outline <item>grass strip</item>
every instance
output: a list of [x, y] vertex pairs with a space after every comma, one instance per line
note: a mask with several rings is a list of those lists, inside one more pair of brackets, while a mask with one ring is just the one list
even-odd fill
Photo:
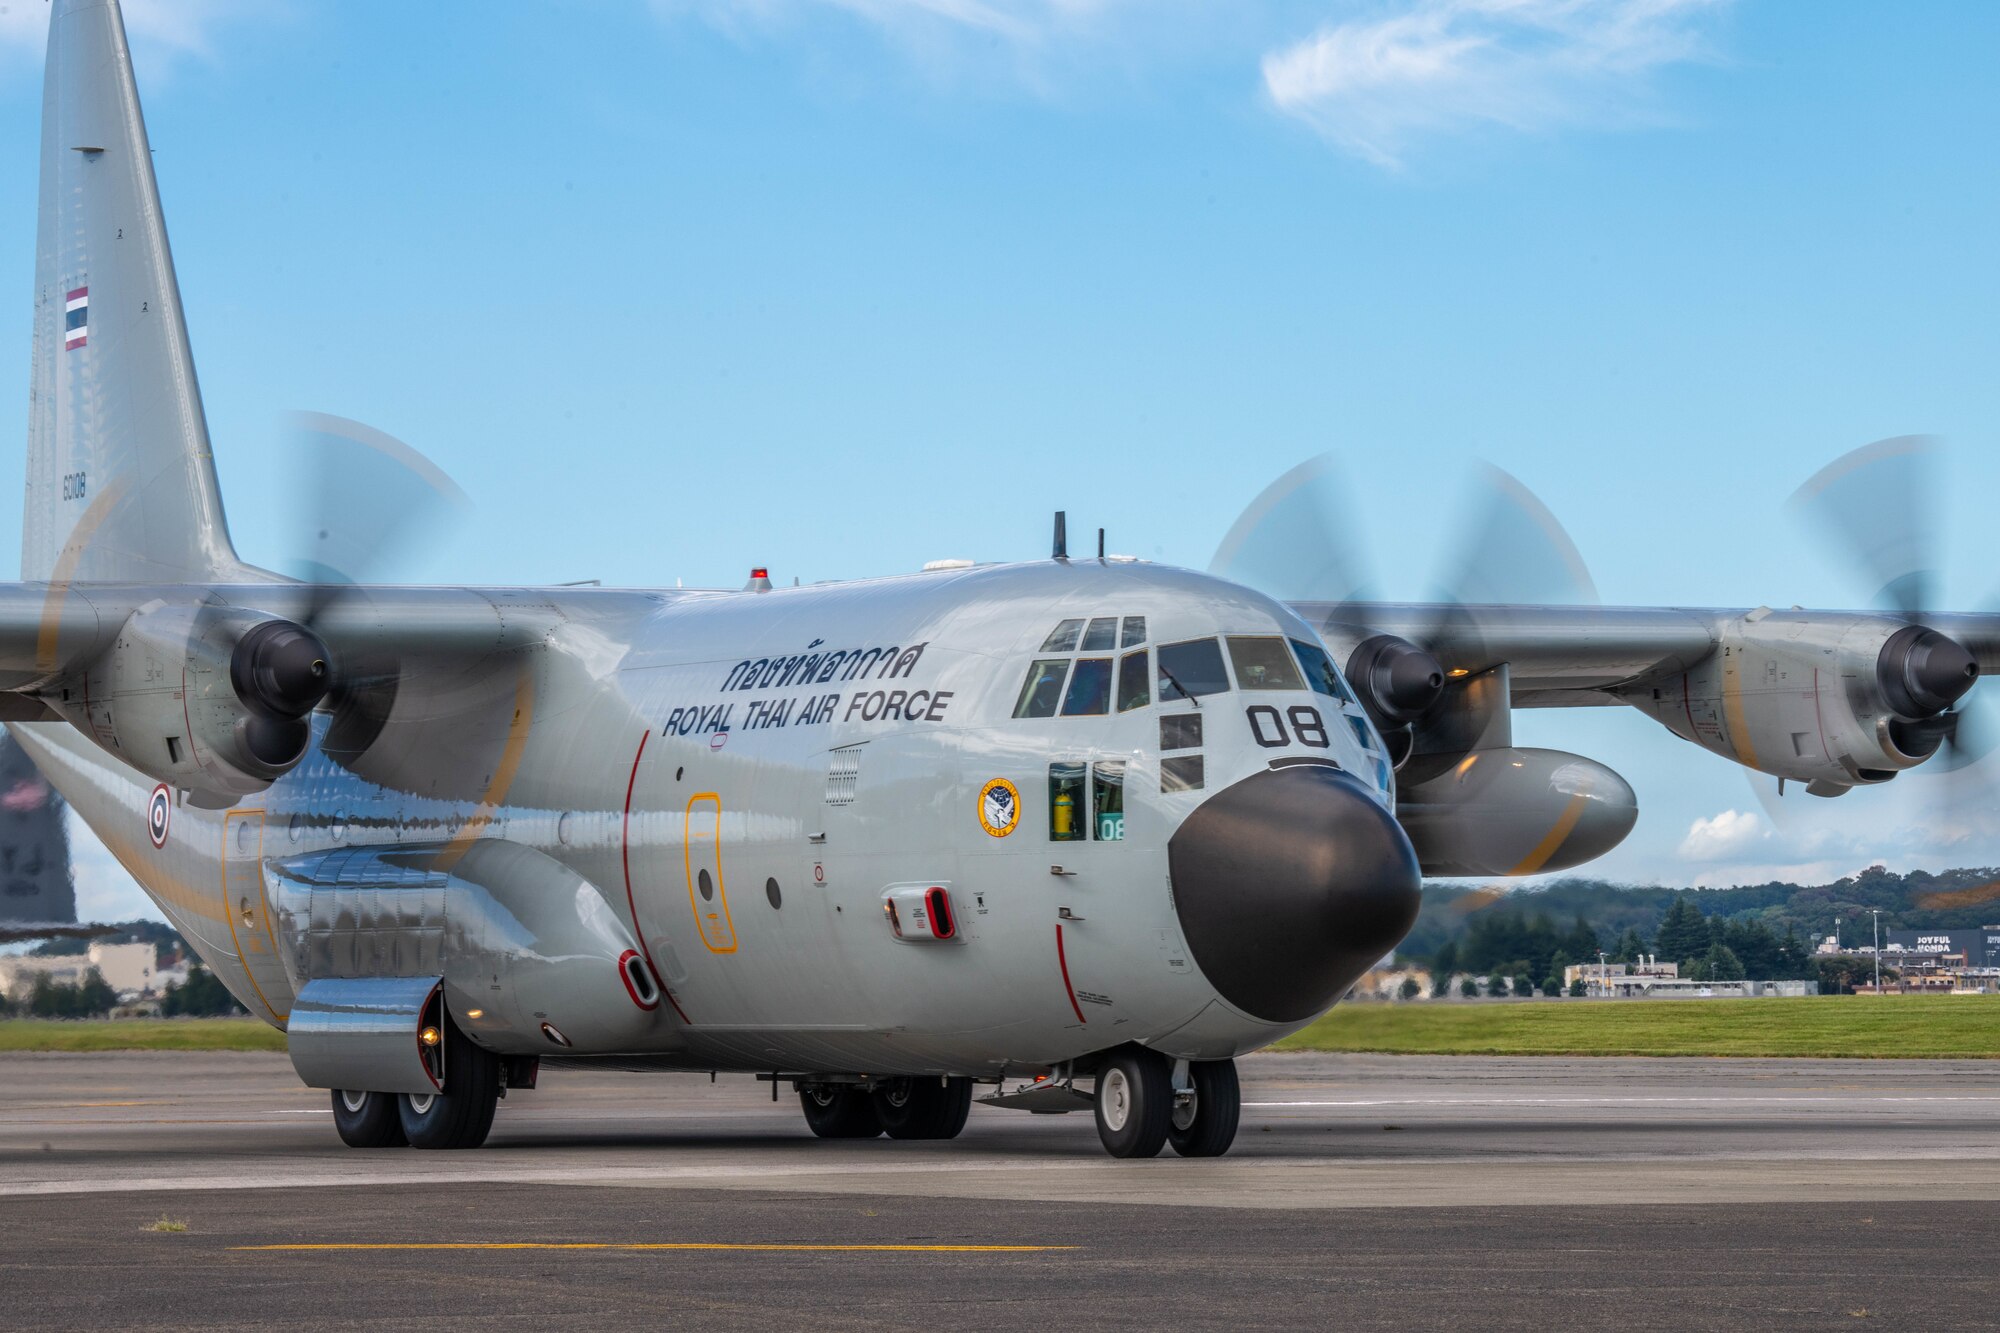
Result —
[[137, 1050], [204, 1051], [284, 1051], [285, 1034], [254, 1018], [184, 1018], [87, 1020], [21, 1019], [0, 1020], [0, 1052], [91, 1052]]
[[1890, 996], [1640, 1001], [1567, 999], [1500, 1003], [1405, 1002], [1343, 1004], [1307, 1028], [1277, 1043], [1274, 1049], [1407, 1054], [1721, 1056], [1757, 1057], [2000, 1058], [2000, 996]]

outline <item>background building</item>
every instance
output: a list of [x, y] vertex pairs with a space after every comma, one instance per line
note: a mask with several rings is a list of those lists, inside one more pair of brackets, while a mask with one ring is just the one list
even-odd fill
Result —
[[122, 999], [154, 994], [165, 983], [158, 973], [156, 946], [150, 943], [111, 944], [92, 941], [85, 953], [54, 956], [20, 956], [0, 957], [0, 998], [16, 1001], [27, 998], [39, 976], [58, 984], [81, 984], [93, 968]]

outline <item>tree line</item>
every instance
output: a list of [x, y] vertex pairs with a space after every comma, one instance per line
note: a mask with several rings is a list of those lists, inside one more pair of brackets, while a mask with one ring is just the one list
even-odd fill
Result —
[[1793, 929], [1780, 936], [1759, 920], [1710, 919], [1686, 896], [1675, 898], [1650, 936], [1629, 925], [1613, 940], [1579, 913], [1568, 926], [1559, 926], [1550, 914], [1504, 905], [1470, 913], [1463, 935], [1439, 943], [1428, 959], [1439, 992], [1459, 973], [1497, 977], [1516, 994], [1557, 992], [1567, 966], [1604, 962], [1635, 965], [1648, 956], [1679, 965], [1680, 976], [1699, 981], [1780, 980], [1821, 980], [1821, 969], [1806, 941]]
[[[93, 966], [79, 982], [58, 982], [45, 975], [36, 977], [24, 996], [0, 998], [0, 1017], [75, 1019], [106, 1017], [119, 1003], [117, 994]], [[186, 982], [169, 982], [161, 998], [162, 1016], [224, 1016], [245, 1012], [214, 974], [198, 965], [191, 967]]]

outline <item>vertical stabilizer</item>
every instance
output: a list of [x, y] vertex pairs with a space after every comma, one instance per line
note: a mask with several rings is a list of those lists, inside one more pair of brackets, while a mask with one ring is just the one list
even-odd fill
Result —
[[228, 579], [237, 569], [221, 506], [212, 456], [119, 6], [115, 0], [54, 0], [45, 73], [28, 462], [23, 537], [23, 578], [174, 582]]

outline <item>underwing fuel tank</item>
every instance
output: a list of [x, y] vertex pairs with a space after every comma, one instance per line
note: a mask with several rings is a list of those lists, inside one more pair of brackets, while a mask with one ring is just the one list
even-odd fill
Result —
[[1398, 787], [1397, 815], [1427, 876], [1518, 876], [1570, 868], [1601, 856], [1619, 844], [1634, 826], [1638, 813], [1635, 792], [1621, 776], [1604, 765], [1574, 754], [1537, 748], [1500, 747], [1473, 751], [1435, 777]]

